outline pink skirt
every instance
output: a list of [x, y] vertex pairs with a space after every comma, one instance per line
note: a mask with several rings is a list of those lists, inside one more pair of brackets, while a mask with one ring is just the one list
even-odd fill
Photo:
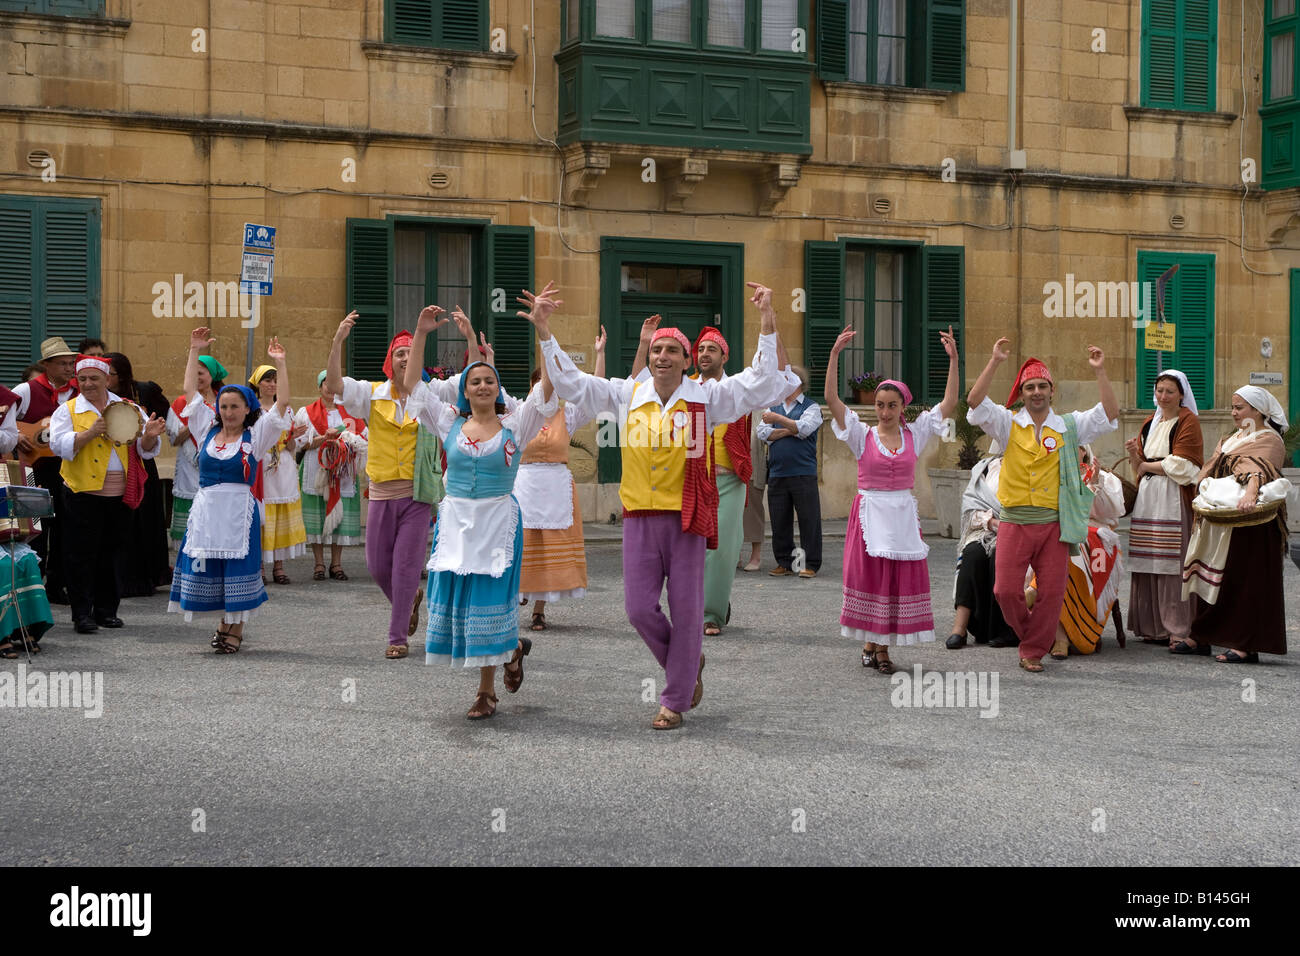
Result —
[[844, 551], [843, 607], [840, 619], [842, 635], [863, 642], [891, 645], [912, 645], [935, 640], [928, 565], [925, 559], [904, 561], [869, 556], [866, 552], [859, 520], [859, 510], [855, 505], [849, 518]]

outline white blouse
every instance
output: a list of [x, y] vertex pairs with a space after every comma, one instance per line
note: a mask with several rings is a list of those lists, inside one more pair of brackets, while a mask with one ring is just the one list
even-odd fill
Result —
[[[276, 405], [264, 410], [251, 430], [251, 445], [249, 449], [241, 449], [241, 441], [221, 442], [221, 432], [217, 432], [208, 440], [207, 449], [209, 455], [222, 460], [230, 459], [243, 450], [260, 460], [278, 441], [281, 433], [292, 425], [291, 413], [287, 411], [283, 415], [275, 414]], [[216, 420], [216, 414], [203, 400], [201, 394], [196, 393], [184, 409], [192, 434], [205, 435]]]
[[[865, 452], [867, 435], [871, 434], [884, 457], [892, 457], [902, 452], [902, 445], [898, 451], [890, 451], [880, 439], [877, 426], [865, 426], [855, 410], [845, 409], [845, 426], [841, 429], [832, 418], [832, 429], [835, 436], [846, 443], [856, 459], [860, 459]], [[903, 424], [912, 434], [916, 454], [918, 458], [934, 437], [942, 435], [945, 431], [945, 421], [937, 406], [921, 412], [913, 422]]]

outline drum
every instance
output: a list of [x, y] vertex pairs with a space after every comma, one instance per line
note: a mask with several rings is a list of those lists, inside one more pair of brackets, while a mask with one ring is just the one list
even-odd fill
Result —
[[109, 403], [103, 414], [107, 437], [118, 445], [126, 444], [140, 437], [143, 431], [143, 423], [138, 409], [134, 404], [124, 401]]

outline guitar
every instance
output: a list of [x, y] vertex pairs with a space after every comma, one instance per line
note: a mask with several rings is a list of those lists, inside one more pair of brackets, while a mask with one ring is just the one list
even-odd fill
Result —
[[15, 448], [17, 455], [23, 465], [30, 467], [33, 463], [41, 458], [54, 455], [49, 446], [51, 418], [47, 417], [38, 422], [32, 423], [18, 422], [17, 425], [20, 435], [27, 438], [35, 448], [32, 452], [25, 452]]

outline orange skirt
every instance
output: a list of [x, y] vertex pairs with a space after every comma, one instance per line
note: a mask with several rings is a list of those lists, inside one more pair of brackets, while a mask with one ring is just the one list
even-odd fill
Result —
[[522, 529], [523, 541], [523, 557], [520, 588], [521, 596], [530, 601], [541, 600], [550, 601], [584, 596], [587, 586], [587, 570], [580, 509], [575, 485], [573, 489], [573, 523], [568, 529]]

